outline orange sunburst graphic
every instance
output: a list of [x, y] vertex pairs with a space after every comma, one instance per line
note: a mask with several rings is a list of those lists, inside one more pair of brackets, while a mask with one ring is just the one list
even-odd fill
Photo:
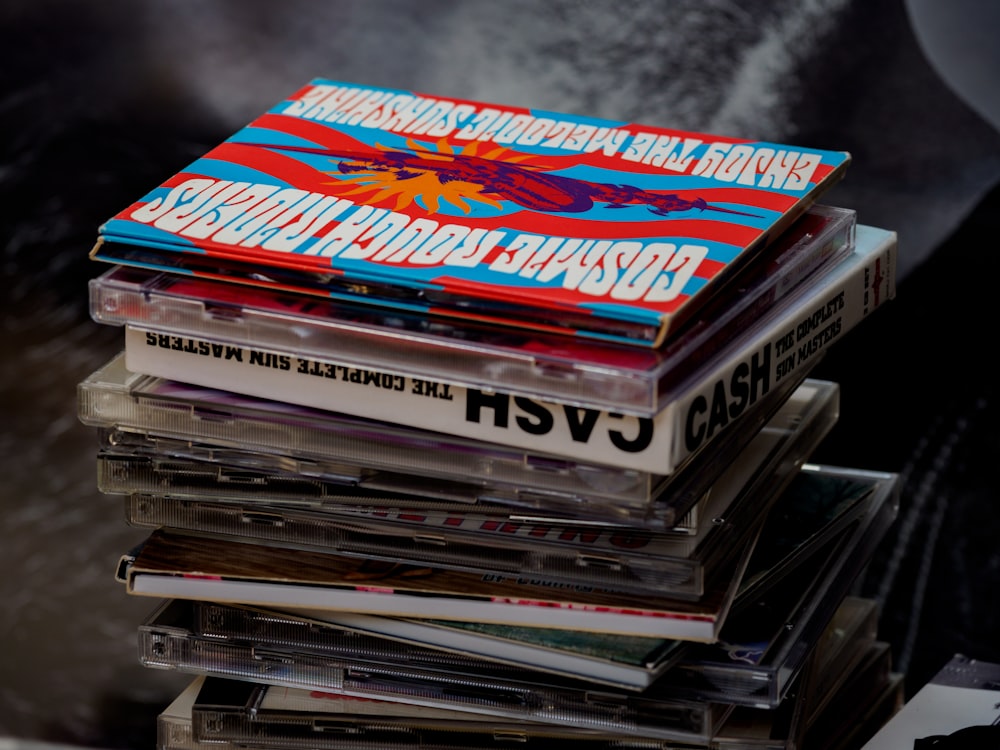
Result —
[[[499, 209], [503, 205], [491, 195], [488, 185], [474, 180], [482, 177], [482, 169], [473, 169], [471, 162], [482, 164], [496, 161], [519, 164], [522, 169], [542, 169], [541, 165], [524, 163], [536, 157], [509, 151], [501, 146], [481, 155], [476, 154], [481, 143], [474, 141], [467, 144], [458, 152], [444, 139], [439, 140], [433, 149], [407, 138], [408, 151], [376, 144], [379, 154], [363, 155], [340, 162], [338, 171], [327, 174], [350, 174], [328, 184], [332, 186], [355, 186], [351, 189], [336, 191], [346, 196], [358, 196], [357, 202], [370, 205], [394, 201], [394, 210], [402, 210], [420, 199], [425, 210], [430, 214], [438, 213], [446, 202], [466, 214], [472, 211], [472, 201]], [[404, 160], [388, 158], [393, 154], [408, 157]]]

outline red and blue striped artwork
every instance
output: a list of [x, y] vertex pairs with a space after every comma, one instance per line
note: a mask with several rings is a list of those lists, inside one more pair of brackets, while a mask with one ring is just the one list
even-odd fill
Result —
[[[445, 300], [470, 318], [504, 309], [538, 312], [539, 326], [565, 319], [570, 330], [591, 318], [654, 330], [649, 343], [658, 343], [798, 216], [841, 176], [851, 158], [844, 152], [820, 151], [523, 109], [317, 80], [292, 95], [101, 226], [102, 241], [143, 248], [143, 259], [162, 257], [166, 268], [202, 274], [212, 263], [241, 265], [244, 282], [309, 278], [315, 294], [327, 283], [334, 297], [353, 287], [406, 290], [407, 305], [431, 309]], [[105, 258], [94, 257], [128, 263], [128, 254]]]

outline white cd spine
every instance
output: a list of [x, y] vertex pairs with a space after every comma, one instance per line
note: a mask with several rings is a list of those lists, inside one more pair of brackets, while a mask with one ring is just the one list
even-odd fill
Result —
[[895, 294], [896, 233], [858, 225], [856, 251], [735, 342], [730, 350], [693, 374], [674, 399], [653, 417], [643, 417], [464, 387], [251, 346], [127, 325], [125, 334], [126, 366], [130, 371], [233, 392], [499, 444], [587, 462], [666, 475], [671, 473], [766, 395], [791, 377], [803, 377], [825, 350]]

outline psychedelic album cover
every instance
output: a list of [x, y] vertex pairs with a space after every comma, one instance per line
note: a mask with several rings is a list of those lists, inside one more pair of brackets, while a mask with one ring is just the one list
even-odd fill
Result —
[[106, 222], [91, 257], [98, 260], [160, 269], [456, 317], [657, 346], [711, 297], [722, 292], [757, 254], [842, 177], [851, 159], [847, 154], [440, 97], [318, 79], [312, 81]]

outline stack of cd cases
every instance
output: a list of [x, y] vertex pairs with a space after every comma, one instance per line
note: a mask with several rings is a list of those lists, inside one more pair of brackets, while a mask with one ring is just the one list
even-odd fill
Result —
[[89, 283], [92, 318], [124, 330], [124, 350], [78, 385], [79, 418], [96, 432], [98, 489], [123, 501], [125, 522], [149, 530], [144, 543], [123, 553], [115, 575], [129, 595], [149, 597], [151, 614], [138, 627], [139, 659], [146, 666], [191, 674], [191, 685], [159, 716], [159, 750], [402, 748], [778, 748], [792, 750], [832, 716], [896, 705], [901, 684], [878, 637], [876, 603], [853, 595], [856, 581], [896, 516], [899, 479], [891, 473], [809, 463], [813, 450], [835, 426], [841, 405], [838, 384], [809, 377], [825, 350], [895, 294], [895, 233], [858, 224], [854, 212], [813, 203], [798, 213], [737, 277], [654, 345], [627, 338], [644, 327], [617, 309], [617, 323], [572, 321], [580, 336], [494, 300], [450, 292], [423, 308], [386, 277], [357, 281], [332, 273], [322, 296], [289, 268], [251, 271], [207, 256], [170, 268], [145, 244], [105, 236], [94, 257], [112, 264]]

